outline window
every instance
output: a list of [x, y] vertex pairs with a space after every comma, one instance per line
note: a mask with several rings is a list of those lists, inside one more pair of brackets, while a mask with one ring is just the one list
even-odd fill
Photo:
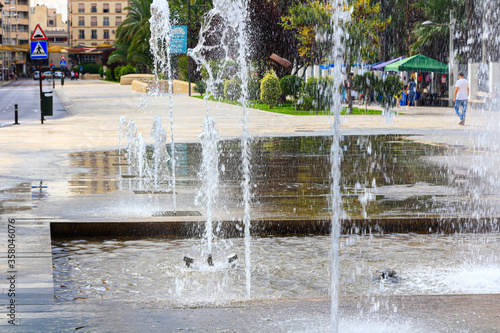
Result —
[[92, 30], [91, 33], [91, 39], [97, 39], [97, 30]]
[[53, 20], [49, 20], [48, 23], [49, 26], [53, 26], [54, 25], [54, 21]]
[[121, 3], [116, 3], [115, 6], [115, 13], [122, 13], [122, 10]]
[[119, 17], [116, 17], [115, 21], [115, 25], [118, 26], [122, 23], [122, 17], [118, 16]]
[[91, 26], [97, 26], [97, 16], [92, 16], [91, 19]]
[[97, 13], [97, 5], [96, 3], [92, 3], [91, 6], [91, 13]]
[[104, 3], [103, 6], [103, 13], [109, 13], [109, 3]]
[[85, 39], [85, 30], [79, 30], [79, 37], [77, 38], [81, 39]]
[[79, 3], [78, 6], [78, 13], [84, 13], [85, 11], [84, 5], [83, 3]]
[[103, 26], [109, 26], [109, 17], [103, 17]]
[[85, 55], [85, 54], [80, 56], [80, 60], [85, 63], [95, 63], [96, 61], [96, 56], [94, 55]]
[[81, 26], [85, 26], [85, 20], [83, 16], [80, 16], [78, 20], [78, 25]]
[[109, 30], [104, 30], [103, 33], [103, 39], [109, 39]]

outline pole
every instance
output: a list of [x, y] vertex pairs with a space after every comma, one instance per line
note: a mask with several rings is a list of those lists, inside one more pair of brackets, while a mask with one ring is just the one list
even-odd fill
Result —
[[[189, 42], [191, 34], [190, 30], [191, 22], [191, 8], [190, 1], [188, 1], [188, 21], [187, 34], [187, 38], [188, 48], [189, 46]], [[191, 96], [191, 57], [188, 56], [188, 78], [189, 96]]]
[[14, 107], [15, 107], [14, 112], [15, 123], [12, 125], [19, 125], [18, 118], [18, 104], [15, 104]]
[[454, 88], [453, 90], [454, 85], [453, 70], [454, 47], [453, 43], [454, 29], [454, 25], [453, 12], [454, 11], [450, 10], [450, 21], [449, 28], [450, 32], [449, 49], [450, 47], [449, 54], [449, 78], [448, 76], [449, 82], [449, 94], [450, 106], [453, 106], [454, 92]]
[[41, 124], [45, 123], [44, 122], [43, 110], [42, 91], [42, 71], [41, 60], [39, 60], [39, 86], [40, 98], [41, 120]]

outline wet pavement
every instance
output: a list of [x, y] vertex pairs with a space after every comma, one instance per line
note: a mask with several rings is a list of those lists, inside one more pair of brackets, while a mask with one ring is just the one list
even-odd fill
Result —
[[[9, 217], [18, 219], [19, 278], [17, 287], [21, 290], [16, 318], [21, 324], [15, 332], [80, 330], [84, 331], [135, 330], [148, 324], [153, 331], [320, 331], [329, 329], [329, 301], [327, 295], [316, 299], [257, 300], [214, 307], [174, 309], [160, 302], [115, 302], [93, 300], [89, 303], [55, 301], [54, 294], [50, 240], [50, 223], [109, 222], [200, 221], [204, 216], [170, 217], [153, 217], [152, 211], [172, 211], [170, 193], [153, 194], [137, 194], [133, 192], [141, 189], [141, 179], [122, 177], [130, 174], [117, 154], [120, 115], [134, 120], [149, 144], [149, 133], [155, 114], [166, 114], [165, 99], [152, 99], [145, 113], [137, 109], [141, 96], [128, 86], [98, 81], [79, 81], [56, 87], [56, 95], [70, 116], [40, 124], [37, 120], [23, 122], [20, 126], [0, 127], [0, 211], [1, 227], [7, 230]], [[498, 217], [498, 211], [500, 112], [494, 111], [469, 110], [467, 126], [459, 126], [452, 109], [418, 107], [389, 120], [381, 116], [345, 116], [342, 121], [343, 146], [345, 153], [343, 168], [353, 173], [343, 181], [344, 205], [346, 214], [360, 221], [376, 217], [384, 219], [396, 216], [411, 218], [427, 215], [455, 218], [461, 215], [469, 218]], [[296, 117], [251, 110], [249, 129], [254, 138], [254, 177], [260, 186], [255, 189], [256, 217], [266, 218], [273, 214], [282, 219], [313, 215], [323, 221], [328, 214], [328, 179], [325, 168], [327, 139], [321, 137], [329, 132], [331, 118], [324, 116]], [[367, 322], [376, 322], [380, 331], [466, 331], [489, 332], [498, 330], [498, 293], [493, 295], [348, 297], [341, 300], [342, 327], [366, 327]], [[200, 211], [193, 202], [198, 160], [195, 154], [205, 112], [205, 101], [174, 94], [175, 138], [189, 158], [181, 165], [186, 172], [179, 177], [178, 197], [179, 207], [186, 211]], [[223, 178], [223, 194], [230, 204], [239, 191], [237, 170], [229, 170], [238, 159], [237, 138], [241, 131], [241, 111], [238, 107], [208, 102], [230, 153], [222, 156], [228, 171]], [[221, 215], [232, 216], [242, 208], [228, 204], [221, 208]], [[9, 235], [1, 233], [2, 251], [7, 257]], [[2, 307], [8, 304], [8, 284], [3, 282]], [[489, 230], [498, 230], [498, 223], [491, 219]], [[396, 135], [381, 141], [374, 139], [388, 134]], [[7, 273], [5, 261], [2, 265], [2, 275]], [[11, 327], [5, 319], [0, 325]]]

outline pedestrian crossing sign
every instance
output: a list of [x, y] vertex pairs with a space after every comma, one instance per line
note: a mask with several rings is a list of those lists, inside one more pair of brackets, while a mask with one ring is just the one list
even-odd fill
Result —
[[47, 49], [48, 49], [47, 45], [47, 41], [31, 41], [30, 44], [30, 49], [31, 59], [47, 59], [48, 57], [48, 53]]

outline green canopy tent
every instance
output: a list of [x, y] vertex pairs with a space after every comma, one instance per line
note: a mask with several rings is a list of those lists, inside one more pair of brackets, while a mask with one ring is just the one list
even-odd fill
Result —
[[406, 71], [423, 72], [427, 72], [448, 73], [448, 66], [438, 61], [425, 56], [421, 54], [406, 58], [388, 65], [385, 67], [385, 71]]

